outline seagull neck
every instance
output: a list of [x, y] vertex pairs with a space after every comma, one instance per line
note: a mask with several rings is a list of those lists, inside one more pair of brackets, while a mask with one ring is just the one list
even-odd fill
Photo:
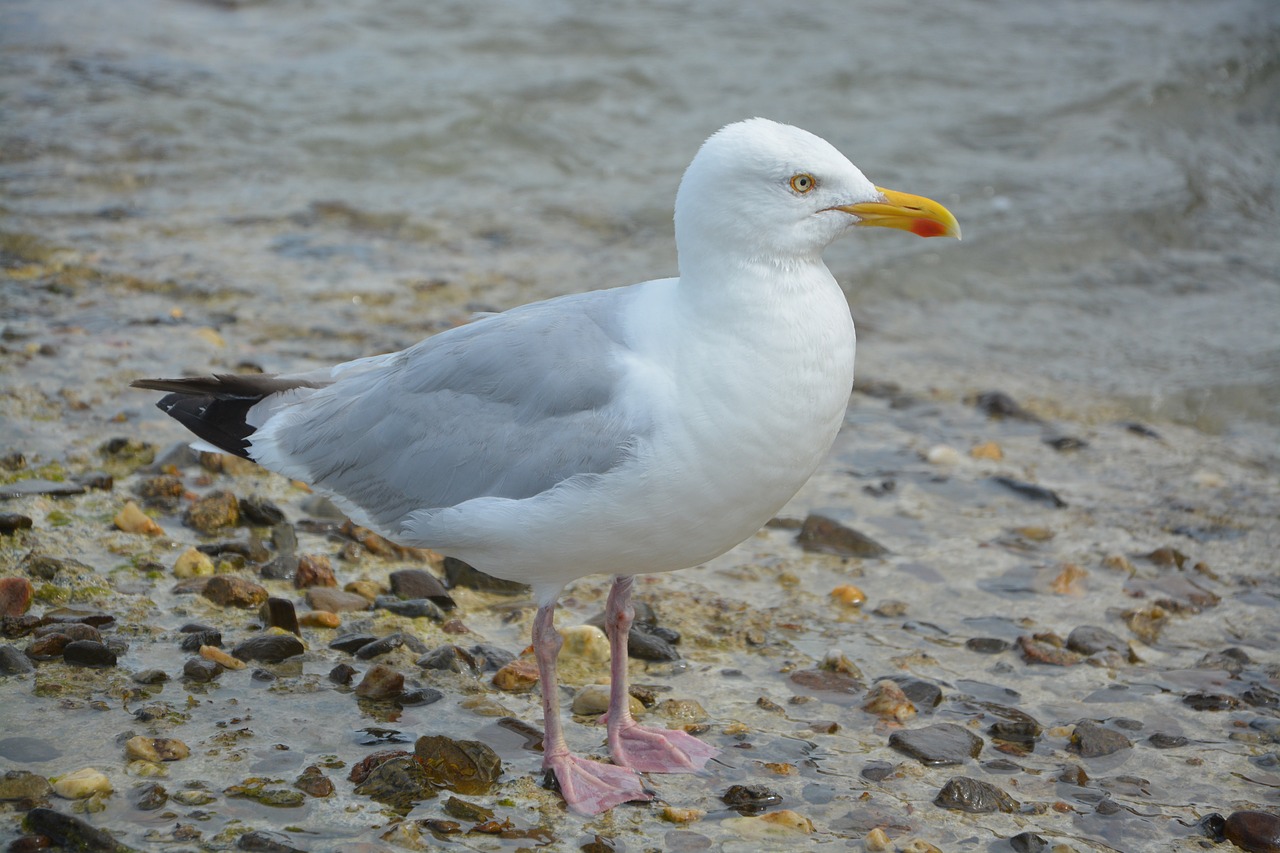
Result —
[[727, 301], [739, 301], [764, 305], [781, 297], [834, 284], [834, 279], [819, 255], [809, 258], [748, 257], [729, 260], [723, 258], [686, 260], [681, 258], [679, 285], [683, 297], [695, 303], [709, 302], [723, 306]]

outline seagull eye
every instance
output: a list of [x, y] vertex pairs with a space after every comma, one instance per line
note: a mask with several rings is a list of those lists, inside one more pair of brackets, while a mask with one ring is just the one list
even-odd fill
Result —
[[816, 180], [812, 175], [805, 173], [794, 175], [790, 180], [790, 186], [796, 193], [805, 194], [813, 190], [816, 185]]

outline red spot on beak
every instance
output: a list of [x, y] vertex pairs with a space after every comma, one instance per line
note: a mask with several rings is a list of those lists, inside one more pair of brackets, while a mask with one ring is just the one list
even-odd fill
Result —
[[917, 219], [912, 222], [910, 231], [920, 237], [935, 237], [942, 236], [946, 233], [945, 228], [942, 224], [936, 221], [928, 219]]

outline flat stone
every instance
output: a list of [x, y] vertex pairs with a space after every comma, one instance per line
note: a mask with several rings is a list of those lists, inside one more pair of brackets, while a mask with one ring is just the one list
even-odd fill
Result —
[[369, 600], [357, 594], [326, 587], [312, 587], [306, 591], [306, 603], [314, 610], [323, 610], [336, 613], [369, 610], [371, 605]]
[[983, 748], [984, 742], [981, 737], [958, 725], [949, 723], [941, 723], [917, 729], [903, 730], [893, 733], [889, 740], [889, 746], [919, 761], [927, 766], [940, 766], [961, 764], [972, 758], [977, 758]]
[[973, 813], [987, 813], [999, 811], [1010, 813], [1018, 810], [1020, 804], [1001, 789], [987, 782], [966, 777], [953, 777], [943, 787], [935, 798], [934, 803], [939, 807]]
[[41, 495], [56, 496], [70, 496], [82, 494], [88, 490], [84, 486], [73, 482], [60, 482], [36, 478], [32, 478], [8, 484], [0, 485], [0, 499]]
[[245, 579], [229, 575], [216, 575], [208, 579], [201, 592], [203, 596], [214, 603], [224, 607], [252, 608], [260, 606], [268, 600], [269, 594], [265, 588]]
[[857, 558], [878, 558], [888, 554], [889, 550], [871, 538], [830, 518], [812, 513], [806, 518], [796, 539], [805, 551], [830, 554], [837, 556]]
[[8, 770], [0, 778], [0, 801], [28, 800], [35, 801], [46, 799], [54, 792], [47, 778], [37, 774], [21, 770]]
[[307, 650], [296, 635], [285, 633], [270, 633], [251, 638], [237, 645], [232, 651], [232, 655], [240, 660], [276, 663], [302, 654]]
[[115, 666], [117, 662], [117, 656], [115, 652], [103, 643], [90, 640], [73, 640], [66, 645], [63, 650], [63, 658], [66, 663], [74, 665], [105, 668]]
[[408, 618], [428, 618], [438, 622], [443, 622], [445, 618], [444, 613], [440, 606], [430, 599], [425, 598], [409, 599], [400, 599], [390, 595], [378, 595], [374, 602], [375, 609], [385, 610], [394, 614]]
[[528, 593], [531, 588], [526, 584], [495, 577], [481, 571], [458, 559], [451, 557], [445, 557], [443, 564], [447, 584], [450, 588], [465, 587], [481, 591], [507, 595], [516, 595]]
[[405, 569], [390, 573], [389, 580], [392, 594], [401, 599], [428, 599], [445, 610], [453, 610], [456, 604], [439, 579], [429, 572], [422, 569]]
[[444, 645], [428, 652], [417, 660], [416, 664], [422, 668], [474, 675], [479, 673], [478, 661], [466, 650], [456, 645]]
[[1078, 653], [1023, 635], [1018, 638], [1017, 643], [1026, 662], [1030, 664], [1037, 664], [1059, 666], [1071, 666], [1080, 662], [1083, 658]]
[[58, 848], [88, 853], [114, 853], [131, 848], [122, 847], [110, 833], [96, 828], [79, 818], [53, 809], [40, 807], [28, 811], [24, 820], [26, 831], [33, 835], [47, 836]]
[[633, 624], [628, 636], [628, 658], [650, 661], [673, 661], [681, 659], [680, 653], [672, 643], [637, 625]]
[[1090, 655], [1105, 651], [1114, 651], [1127, 654], [1129, 650], [1127, 644], [1115, 634], [1101, 627], [1084, 625], [1073, 629], [1067, 638], [1066, 645], [1068, 649], [1084, 655]]
[[1122, 734], [1089, 720], [1084, 720], [1077, 723], [1070, 740], [1070, 749], [1085, 758], [1106, 756], [1133, 747], [1132, 742]]
[[278, 525], [285, 521], [285, 516], [282, 510], [269, 500], [258, 496], [240, 499], [238, 506], [240, 514], [247, 522], [256, 526], [271, 527]]
[[0, 648], [0, 676], [15, 675], [32, 671], [34, 666], [24, 653], [13, 646], [4, 643]]

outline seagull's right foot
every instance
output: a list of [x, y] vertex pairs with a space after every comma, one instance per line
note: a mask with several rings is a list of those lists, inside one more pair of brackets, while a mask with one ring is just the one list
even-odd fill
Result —
[[565, 754], [560, 756], [546, 757], [543, 767], [554, 773], [562, 795], [571, 810], [584, 815], [595, 815], [626, 802], [650, 800], [652, 796], [643, 786], [638, 773], [631, 769]]

